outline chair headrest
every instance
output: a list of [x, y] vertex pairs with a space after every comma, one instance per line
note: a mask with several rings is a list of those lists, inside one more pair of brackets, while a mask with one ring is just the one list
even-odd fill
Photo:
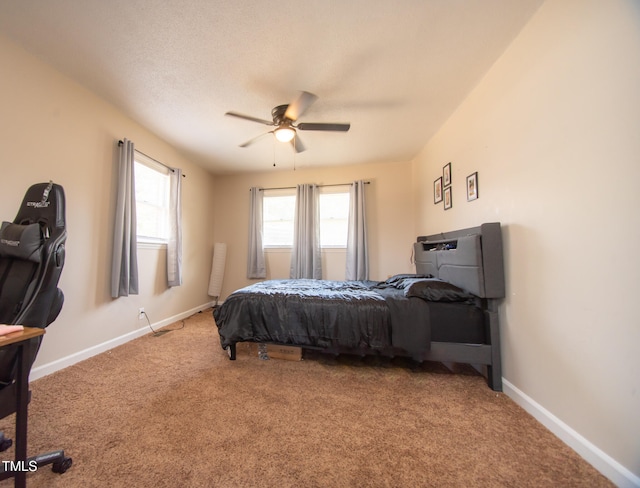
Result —
[[47, 183], [40, 183], [32, 185], [26, 192], [22, 203], [15, 218], [14, 223], [19, 224], [39, 223], [47, 226], [52, 233], [58, 229], [64, 229], [65, 225], [65, 197], [63, 187], [52, 182]]

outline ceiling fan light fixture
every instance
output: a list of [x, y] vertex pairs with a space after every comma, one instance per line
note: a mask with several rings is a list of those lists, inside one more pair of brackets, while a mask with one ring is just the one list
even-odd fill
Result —
[[284, 126], [286, 127], [281, 127], [275, 130], [275, 135], [278, 140], [282, 142], [287, 142], [291, 141], [294, 137], [295, 135], [295, 131], [293, 128]]

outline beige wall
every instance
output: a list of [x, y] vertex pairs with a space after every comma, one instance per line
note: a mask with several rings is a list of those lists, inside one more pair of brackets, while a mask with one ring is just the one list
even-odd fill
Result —
[[[209, 215], [213, 177], [178, 154], [175, 150], [116, 110], [110, 105], [0, 36], [0, 57], [3, 67], [0, 83], [0, 208], [2, 220], [13, 220], [25, 191], [31, 184], [52, 179], [64, 187], [67, 199], [68, 235], [66, 261], [60, 283], [65, 295], [65, 303], [58, 320], [49, 327], [35, 366], [56, 361], [143, 328], [146, 322], [137, 320], [137, 307], [144, 307], [153, 324], [209, 303], [207, 292], [213, 237]], [[184, 286], [169, 289], [163, 284], [165, 251], [145, 249], [139, 252], [141, 284], [140, 295], [114, 300], [109, 297], [110, 261], [115, 189], [116, 141], [124, 137], [134, 140], [140, 150], [167, 164], [183, 168], [186, 175], [183, 190], [184, 236]]]
[[[248, 234], [249, 188], [254, 186], [262, 188], [292, 186], [302, 183], [333, 184], [350, 182], [357, 179], [363, 179], [372, 182], [366, 187], [368, 235], [370, 254], [370, 279], [382, 279], [391, 274], [411, 271], [411, 244], [415, 236], [413, 232], [413, 205], [411, 193], [411, 163], [380, 163], [336, 168], [303, 168], [216, 177], [214, 195], [214, 213], [215, 217], [214, 232], [217, 242], [226, 242], [228, 250], [222, 293], [222, 297], [252, 282], [246, 278], [246, 265]], [[270, 252], [266, 254], [268, 279], [289, 278], [290, 252]], [[344, 253], [332, 251], [323, 254], [325, 279], [344, 279]]]
[[[484, 221], [501, 221], [504, 225], [508, 295], [501, 310], [504, 371], [505, 380], [549, 412], [636, 475], [640, 475], [640, 320], [637, 310], [640, 268], [640, 193], [637, 187], [640, 177], [640, 3], [628, 1], [553, 0], [545, 4], [493, 68], [417, 158], [414, 170], [417, 207], [416, 229], [435, 231], [471, 226]], [[450, 160], [453, 168], [454, 207], [447, 211], [432, 203], [431, 184]], [[466, 202], [465, 177], [479, 171], [479, 200]]]

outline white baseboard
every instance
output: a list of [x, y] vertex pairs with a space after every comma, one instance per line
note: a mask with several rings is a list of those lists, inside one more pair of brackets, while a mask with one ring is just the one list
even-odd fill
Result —
[[508, 396], [547, 428], [617, 486], [623, 488], [640, 487], [640, 478], [585, 438], [508, 381], [502, 378], [504, 393]]
[[[141, 328], [105, 342], [43, 365], [31, 369], [29, 380], [33, 381], [53, 373], [96, 355], [107, 351], [151, 332], [148, 324]], [[158, 329], [188, 317], [194, 314], [213, 306], [213, 301], [165, 319], [150, 325], [154, 329]]]

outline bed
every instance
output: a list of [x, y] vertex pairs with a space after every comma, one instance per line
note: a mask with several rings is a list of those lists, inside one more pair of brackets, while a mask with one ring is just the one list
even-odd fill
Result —
[[415, 273], [394, 275], [383, 281], [275, 280], [269, 280], [253, 284], [232, 293], [213, 313], [222, 346], [233, 360], [236, 356], [236, 343], [251, 342], [295, 346], [336, 354], [380, 355], [409, 357], [416, 361], [431, 361], [473, 364], [485, 374], [489, 387], [502, 392], [498, 306], [505, 293], [501, 228], [500, 223], [486, 223], [476, 227], [418, 237], [413, 246]]

